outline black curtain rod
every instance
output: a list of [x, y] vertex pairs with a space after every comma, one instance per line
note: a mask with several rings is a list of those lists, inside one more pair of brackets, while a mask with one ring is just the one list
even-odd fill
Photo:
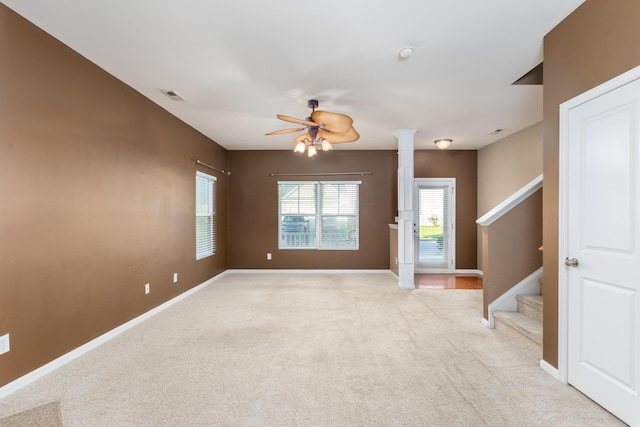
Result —
[[301, 173], [297, 174], [293, 173], [271, 173], [270, 175], [271, 177], [282, 176], [335, 176], [354, 175], [358, 175], [362, 176], [367, 175], [372, 175], [372, 172], [367, 171], [365, 172], [350, 172], [318, 173]]

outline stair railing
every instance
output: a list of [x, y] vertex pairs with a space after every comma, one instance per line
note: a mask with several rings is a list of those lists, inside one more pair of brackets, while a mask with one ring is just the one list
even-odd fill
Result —
[[543, 176], [540, 175], [492, 209], [476, 221], [481, 228], [483, 284], [483, 312], [484, 322], [490, 327], [492, 323], [489, 314], [489, 305], [524, 279], [528, 277], [542, 266], [542, 254], [538, 249], [542, 240], [542, 192]]

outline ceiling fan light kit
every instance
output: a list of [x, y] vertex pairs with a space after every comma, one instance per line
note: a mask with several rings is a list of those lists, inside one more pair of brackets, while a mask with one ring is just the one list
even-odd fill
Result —
[[442, 150], [446, 150], [450, 145], [452, 143], [452, 139], [439, 139], [435, 141], [434, 142], [437, 147], [438, 148]]
[[317, 153], [316, 149], [314, 145], [309, 145], [307, 150], [308, 154], [308, 157], [313, 158]]
[[294, 149], [294, 152], [304, 153], [306, 147], [304, 142], [301, 141], [297, 143]]
[[276, 135], [303, 131], [307, 132], [294, 138], [295, 147], [294, 152], [304, 153], [305, 148], [309, 157], [314, 158], [319, 148], [323, 151], [329, 151], [333, 150], [333, 144], [352, 142], [359, 139], [359, 135], [352, 126], [353, 122], [352, 118], [343, 114], [317, 110], [318, 104], [317, 100], [313, 99], [308, 101], [308, 107], [312, 109], [311, 115], [304, 120], [284, 115], [277, 115], [276, 117], [281, 120], [306, 126], [302, 128], [294, 128], [284, 129], [268, 133], [265, 135]]

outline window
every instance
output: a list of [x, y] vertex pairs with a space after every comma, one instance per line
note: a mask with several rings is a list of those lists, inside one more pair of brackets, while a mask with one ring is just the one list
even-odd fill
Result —
[[330, 181], [326, 182], [278, 182], [279, 209], [278, 213], [279, 249], [315, 249], [354, 250], [359, 248], [359, 181], [339, 182]]
[[415, 239], [415, 268], [417, 272], [434, 272], [434, 269], [446, 272], [455, 270], [455, 197], [454, 193], [455, 183], [455, 178], [442, 178], [438, 179], [426, 178], [417, 178], [414, 183], [415, 193], [415, 222], [418, 227]]
[[196, 172], [196, 259], [200, 259], [215, 254], [215, 184], [216, 178], [201, 172]]

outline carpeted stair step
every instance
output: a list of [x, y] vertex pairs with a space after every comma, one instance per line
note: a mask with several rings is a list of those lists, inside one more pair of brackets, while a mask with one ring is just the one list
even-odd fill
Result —
[[493, 312], [495, 329], [502, 334], [509, 337], [518, 342], [524, 347], [528, 349], [538, 357], [542, 357], [542, 321], [531, 318], [519, 312]]
[[517, 310], [518, 312], [536, 320], [541, 321], [543, 320], [543, 297], [540, 295], [516, 295], [517, 305]]

